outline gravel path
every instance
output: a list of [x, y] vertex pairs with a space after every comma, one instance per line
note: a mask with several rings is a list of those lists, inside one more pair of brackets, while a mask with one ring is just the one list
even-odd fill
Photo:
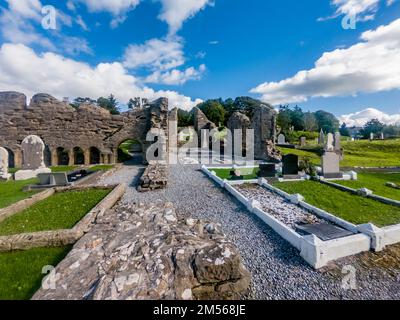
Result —
[[[173, 202], [179, 214], [207, 220], [221, 224], [223, 230], [229, 239], [234, 242], [239, 249], [246, 265], [252, 276], [253, 283], [251, 292], [248, 298], [253, 299], [400, 299], [400, 246], [393, 246], [389, 252], [377, 254], [371, 253], [362, 254], [358, 256], [344, 259], [321, 271], [316, 271], [307, 265], [299, 255], [298, 251], [280, 237], [259, 219], [250, 213], [237, 201], [210, 181], [200, 170], [200, 166], [196, 165], [171, 166], [169, 184], [166, 190], [144, 193], [137, 193], [136, 186], [144, 168], [135, 166], [125, 166], [100, 183], [112, 183], [125, 182], [131, 185], [121, 201], [129, 203], [163, 201]], [[342, 267], [350, 265], [356, 269], [358, 290], [348, 290], [342, 289]]]

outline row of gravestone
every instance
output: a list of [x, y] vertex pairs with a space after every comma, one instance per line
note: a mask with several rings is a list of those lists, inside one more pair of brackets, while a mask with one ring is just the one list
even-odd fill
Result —
[[[46, 168], [44, 161], [44, 157], [45, 145], [41, 138], [35, 135], [29, 135], [23, 140], [21, 144], [21, 148], [23, 160], [23, 164], [22, 169], [15, 173], [15, 180], [24, 180], [33, 178], [37, 177], [41, 173], [49, 173], [52, 171], [48, 168]], [[5, 180], [9, 180], [11, 176], [8, 172], [9, 162], [9, 155], [8, 151], [4, 148], [0, 146], [0, 179]]]
[[[334, 146], [335, 150], [339, 150], [340, 148], [340, 137], [341, 137], [339, 132], [337, 132], [334, 137], [331, 133], [328, 134], [327, 143], [328, 144], [335, 142]], [[289, 145], [289, 143], [287, 143], [285, 135], [282, 133], [278, 135], [278, 139], [277, 144], [280, 145]], [[316, 139], [317, 145], [321, 145], [325, 144], [325, 135], [322, 129], [319, 135], [320, 136]], [[301, 137], [299, 142], [300, 146], [301, 147], [305, 147], [307, 143], [307, 141], [306, 137]]]

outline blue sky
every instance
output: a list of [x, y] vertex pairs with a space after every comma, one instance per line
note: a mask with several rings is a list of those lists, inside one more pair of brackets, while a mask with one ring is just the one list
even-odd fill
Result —
[[[308, 110], [327, 109], [353, 125], [369, 117], [377, 117], [388, 123], [400, 121], [400, 60], [400, 22], [400, 1], [392, 0], [212, 0], [71, 0], [67, 1], [41, 0], [0, 0], [1, 11], [0, 24], [0, 90], [21, 90], [29, 96], [42, 90], [59, 98], [85, 95], [94, 97], [114, 93], [122, 103], [134, 96], [153, 98], [162, 95], [170, 97], [171, 104], [189, 109], [202, 99], [248, 95], [276, 104], [285, 103], [297, 104]], [[44, 15], [40, 10], [47, 5], [53, 5], [57, 11], [57, 30], [44, 30], [41, 23]], [[356, 29], [343, 29], [341, 20], [347, 16], [356, 19]]]

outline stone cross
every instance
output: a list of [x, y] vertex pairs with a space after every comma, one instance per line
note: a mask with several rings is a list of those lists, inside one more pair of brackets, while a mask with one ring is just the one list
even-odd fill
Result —
[[8, 180], [11, 176], [8, 172], [8, 167], [9, 155], [8, 151], [4, 148], [0, 147], [0, 180]]
[[30, 135], [25, 138], [22, 142], [21, 147], [23, 155], [23, 170], [35, 170], [47, 167], [44, 165], [44, 157], [45, 145], [41, 138], [35, 135]]
[[334, 151], [334, 137], [332, 133], [328, 133], [327, 137], [327, 141], [325, 149], [327, 151]]
[[285, 135], [281, 134], [279, 134], [278, 139], [278, 144], [282, 145], [287, 143], [286, 142]]

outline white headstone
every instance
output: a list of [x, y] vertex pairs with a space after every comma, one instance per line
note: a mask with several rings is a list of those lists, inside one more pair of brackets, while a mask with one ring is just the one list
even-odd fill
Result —
[[282, 144], [280, 145], [286, 144], [286, 142], [285, 135], [281, 134], [279, 134], [278, 139], [278, 144]]
[[325, 152], [325, 153], [322, 158], [322, 173], [325, 178], [331, 178], [339, 177], [340, 175], [340, 155], [334, 152]]
[[8, 151], [4, 148], [0, 147], [0, 180], [8, 180], [11, 176], [8, 172], [8, 167], [9, 155]]
[[322, 129], [321, 129], [318, 139], [318, 144], [323, 145], [325, 142], [325, 135]]
[[301, 137], [300, 140], [300, 145], [301, 147], [305, 147], [307, 143], [307, 141], [306, 137]]
[[45, 145], [41, 138], [35, 135], [30, 135], [23, 140], [21, 144], [21, 148], [23, 156], [23, 163], [22, 170], [17, 171], [15, 175], [15, 180], [24, 180], [33, 178], [37, 177], [41, 173], [48, 173], [52, 171], [46, 167], [44, 161], [44, 157]]
[[332, 133], [329, 133], [327, 136], [327, 141], [325, 149], [327, 151], [333, 151], [334, 149], [334, 137]]
[[374, 133], [370, 133], [370, 139], [371, 141], [374, 140], [375, 136], [374, 137]]

